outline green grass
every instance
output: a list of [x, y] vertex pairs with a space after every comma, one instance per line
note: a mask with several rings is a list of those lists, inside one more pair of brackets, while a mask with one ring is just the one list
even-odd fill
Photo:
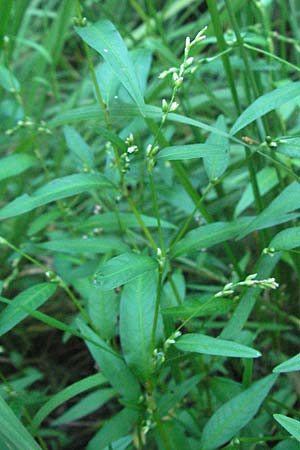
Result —
[[169, 450], [264, 449], [291, 450], [300, 448], [300, 415], [298, 409], [300, 240], [299, 212], [300, 102], [299, 33], [300, 13], [294, 0], [244, 1], [237, 0], [141, 1], [14, 0], [0, 6], [0, 245], [1, 249], [0, 302], [0, 448], [4, 450], [55, 450], [148, 449]]

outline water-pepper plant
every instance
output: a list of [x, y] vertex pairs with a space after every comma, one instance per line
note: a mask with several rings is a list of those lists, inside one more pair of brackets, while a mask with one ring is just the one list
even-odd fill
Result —
[[0, 4], [0, 257], [1, 261], [0, 286], [0, 450], [56, 450], [147, 449], [172, 450], [261, 449], [292, 450], [300, 448], [299, 386], [299, 334], [300, 228], [299, 224], [300, 90], [300, 12], [295, 0], [242, 1], [236, 0], [146, 1], [10, 0]]

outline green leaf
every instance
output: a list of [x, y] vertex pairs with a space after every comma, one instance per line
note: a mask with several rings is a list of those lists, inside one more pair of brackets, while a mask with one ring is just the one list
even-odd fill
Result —
[[[271, 167], [266, 167], [256, 174], [256, 176], [260, 194], [262, 196], [270, 191], [273, 187], [277, 185], [278, 181], [277, 173], [275, 168]], [[238, 216], [247, 208], [254, 203], [254, 199], [253, 191], [251, 183], [248, 183], [239, 201], [236, 206], [234, 213], [235, 218]]]
[[241, 115], [237, 120], [230, 131], [230, 134], [234, 135], [240, 130], [257, 119], [291, 100], [300, 95], [300, 82], [295, 82], [293, 83], [289, 83], [284, 86], [274, 90], [256, 99]]
[[82, 253], [95, 254], [102, 253], [104, 254], [112, 251], [116, 251], [119, 253], [125, 252], [129, 248], [122, 240], [115, 237], [104, 236], [102, 237], [94, 237], [65, 239], [53, 240], [47, 242], [36, 244], [36, 246], [50, 251], [73, 254], [78, 254]]
[[186, 334], [177, 339], [175, 343], [176, 348], [180, 349], [181, 351], [194, 352], [204, 354], [228, 357], [251, 358], [256, 358], [261, 356], [261, 353], [256, 350], [238, 343], [208, 336], [200, 334], [190, 333], [191, 334]]
[[170, 384], [168, 391], [159, 398], [158, 403], [158, 412], [161, 418], [162, 417], [167, 414], [182, 402], [182, 399], [198, 384], [201, 379], [203, 375], [196, 375], [186, 380], [181, 383], [174, 386]]
[[215, 314], [222, 315], [227, 313], [233, 306], [232, 300], [227, 298], [215, 298], [211, 299], [211, 295], [207, 295], [202, 297], [198, 299], [194, 299], [188, 300], [177, 306], [162, 309], [163, 316], [168, 316], [176, 318], [186, 319], [192, 315], [195, 317], [201, 317], [215, 315]]
[[38, 207], [60, 199], [65, 198], [85, 192], [90, 192], [93, 190], [112, 186], [110, 182], [102, 175], [98, 174], [74, 174], [61, 178], [55, 179], [40, 188], [31, 195], [25, 194], [17, 198], [5, 206], [0, 211], [0, 219], [5, 219], [19, 215], [30, 211]]
[[[78, 225], [78, 229], [83, 230], [91, 230], [95, 228], [101, 228], [106, 229], [110, 231], [115, 231], [124, 230], [128, 228], [140, 228], [140, 225], [133, 213], [124, 213], [120, 212], [116, 213], [112, 212], [104, 212], [104, 213], [91, 216], [84, 221]], [[141, 214], [140, 216], [144, 223], [147, 228], [152, 227], [157, 228], [157, 219], [154, 217], [152, 217]], [[176, 226], [169, 222], [161, 219], [161, 227], [163, 228], [176, 229]]]
[[55, 291], [57, 286], [52, 283], [40, 283], [42, 284], [37, 284], [27, 289], [15, 297], [5, 309], [1, 312], [0, 317], [0, 336], [6, 333], [28, 316], [27, 312], [21, 309], [22, 307], [26, 308], [30, 308], [31, 310], [35, 310], [46, 302]]
[[269, 206], [262, 211], [257, 217], [255, 217], [238, 237], [240, 239], [255, 230], [256, 230], [265, 225], [265, 223], [273, 221], [275, 225], [277, 221], [279, 221], [286, 214], [295, 210], [299, 208], [300, 194], [300, 184], [295, 181], [288, 186], [271, 202]]
[[275, 367], [273, 370], [274, 373], [282, 373], [295, 371], [299, 371], [300, 369], [300, 354], [298, 354], [293, 357]]
[[236, 237], [242, 228], [243, 229], [249, 222], [249, 218], [243, 218], [232, 222], [217, 222], [199, 227], [187, 233], [186, 236], [175, 245], [171, 253], [175, 257], [195, 251], [204, 248], [208, 248], [215, 245]]
[[[206, 143], [215, 146], [217, 152], [213, 152], [208, 155], [204, 157], [204, 166], [207, 173], [209, 179], [212, 180], [220, 177], [225, 171], [228, 166], [229, 162], [229, 140], [228, 138], [215, 133], [211, 133], [209, 137], [207, 138]], [[225, 121], [224, 116], [220, 115], [215, 123], [215, 127], [226, 132], [227, 130]]]
[[0, 181], [9, 177], [17, 175], [25, 171], [36, 164], [37, 160], [33, 157], [29, 155], [25, 154], [13, 154], [0, 159]]
[[273, 249], [276, 251], [283, 251], [292, 249], [300, 246], [300, 227], [292, 227], [281, 231], [277, 234], [275, 236], [271, 241], [269, 245], [269, 248]]
[[101, 346], [96, 346], [86, 340], [86, 344], [94, 359], [97, 364], [101, 369], [103, 373], [114, 389], [122, 395], [127, 400], [136, 402], [140, 394], [140, 387], [137, 380], [126, 364], [123, 358], [118, 353], [114, 352], [108, 344], [104, 341], [85, 324], [81, 320], [77, 319], [77, 323], [81, 333], [88, 337]]
[[115, 335], [116, 331], [116, 325], [118, 320], [119, 306], [119, 299], [117, 295], [114, 290], [108, 291], [103, 291], [92, 286], [91, 287], [89, 292], [88, 301], [88, 313], [95, 330], [99, 333], [100, 337], [106, 341], [110, 339]]
[[126, 442], [128, 439], [128, 434], [136, 423], [138, 419], [138, 411], [130, 408], [125, 408], [114, 415], [111, 419], [107, 420], [101, 428], [91, 440], [87, 445], [86, 450], [119, 450], [119, 447], [113, 446], [115, 442], [126, 435]]
[[281, 414], [274, 414], [273, 416], [278, 423], [283, 427], [298, 441], [300, 441], [300, 422], [296, 420]]
[[128, 365], [142, 382], [149, 380], [151, 369], [151, 362], [152, 358], [151, 349], [151, 341], [152, 329], [154, 318], [157, 293], [157, 275], [156, 271], [149, 271], [137, 277], [126, 285], [122, 293], [120, 308], [120, 335], [123, 354]]
[[0, 397], [0, 437], [5, 443], [9, 449], [18, 450], [42, 450], [29, 433], [4, 400]]
[[294, 439], [292, 438], [288, 439], [286, 439], [277, 444], [274, 448], [273, 446], [273, 450], [300, 450], [300, 443]]
[[20, 89], [20, 84], [16, 77], [12, 74], [12, 72], [2, 65], [0, 65], [0, 86], [1, 86], [6, 90], [10, 92], [13, 91], [17, 91], [17, 93]]
[[114, 397], [117, 393], [112, 389], [102, 389], [91, 393], [82, 399], [69, 409], [57, 419], [52, 422], [51, 426], [57, 426], [75, 421], [80, 419], [88, 415], [102, 407], [106, 403]]
[[182, 160], [195, 159], [207, 157], [217, 157], [220, 153], [224, 153], [224, 148], [223, 146], [205, 143], [206, 144], [197, 144], [179, 145], [167, 147], [163, 148], [157, 155], [157, 159], [162, 160]]
[[96, 287], [106, 290], [113, 289], [124, 284], [142, 274], [154, 270], [157, 266], [157, 262], [155, 259], [148, 256], [132, 253], [125, 253], [115, 257], [104, 263], [96, 273], [94, 278]]
[[141, 111], [144, 104], [144, 102], [139, 83], [135, 70], [123, 40], [117, 30], [111, 22], [107, 20], [102, 20], [94, 24], [83, 28], [76, 28], [76, 31], [85, 42], [99, 53], [110, 66], [122, 84], [136, 103]]
[[79, 133], [72, 127], [68, 126], [64, 126], [64, 133], [67, 144], [72, 153], [74, 153], [81, 162], [83, 164], [90, 169], [94, 167], [94, 160], [93, 153], [91, 149], [83, 139]]
[[288, 137], [280, 139], [276, 148], [276, 152], [278, 152], [288, 156], [292, 158], [299, 158], [300, 156], [300, 138], [298, 137], [295, 138], [286, 136]]
[[52, 209], [44, 214], [40, 215], [35, 219], [32, 221], [28, 229], [28, 236], [32, 236], [36, 234], [40, 231], [47, 227], [50, 224], [54, 225], [53, 224], [56, 219], [60, 217], [62, 213], [58, 210], [56, 209]]
[[100, 373], [87, 377], [68, 386], [61, 391], [54, 395], [38, 410], [33, 419], [33, 423], [36, 428], [38, 428], [45, 418], [54, 410], [59, 406], [66, 402], [70, 399], [88, 390], [101, 385], [107, 383], [107, 379]]
[[7, 398], [11, 398], [12, 391], [14, 391], [18, 394], [22, 395], [22, 391], [32, 384], [39, 380], [43, 378], [43, 374], [37, 370], [30, 367], [26, 369], [25, 376], [13, 380], [9, 380], [9, 389], [8, 389], [7, 382], [0, 384], [0, 395], [4, 400]]
[[248, 424], [255, 415], [275, 382], [277, 377], [276, 375], [270, 375], [254, 383], [251, 387], [222, 405], [212, 416], [205, 425], [199, 447], [203, 450], [214, 450], [220, 447], [236, 435], [244, 426]]

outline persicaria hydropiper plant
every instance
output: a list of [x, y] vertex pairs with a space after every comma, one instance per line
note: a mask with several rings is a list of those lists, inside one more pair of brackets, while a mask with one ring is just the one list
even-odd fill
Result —
[[152, 1], [104, 1], [10, 0], [0, 3], [0, 149], [0, 246], [1, 250], [0, 303], [1, 366], [0, 403], [0, 450], [100, 450], [104, 449], [187, 450], [239, 449], [244, 450], [292, 450], [300, 448], [299, 389], [299, 287], [300, 271], [299, 98], [299, 12], [295, 1], [276, 0], [244, 2], [234, 0]]

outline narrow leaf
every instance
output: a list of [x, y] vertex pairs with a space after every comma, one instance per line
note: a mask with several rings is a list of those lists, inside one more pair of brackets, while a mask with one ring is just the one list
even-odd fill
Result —
[[67, 144], [72, 153], [74, 153], [81, 162], [88, 168], [94, 168], [94, 160], [93, 153], [91, 149], [84, 140], [78, 132], [72, 127], [66, 126], [64, 129], [64, 133]]
[[[278, 183], [278, 179], [276, 169], [272, 167], [266, 167], [260, 171], [256, 174], [259, 191], [262, 196], [271, 190]], [[253, 191], [251, 183], [248, 183], [239, 201], [236, 206], [234, 214], [236, 218], [239, 215], [254, 202], [254, 198]]]
[[241, 115], [237, 120], [231, 129], [230, 134], [234, 135], [240, 130], [245, 127], [252, 122], [278, 107], [300, 95], [300, 82], [293, 82], [274, 90], [256, 99]]
[[116, 391], [123, 395], [126, 400], [136, 401], [140, 394], [140, 387], [137, 380], [120, 355], [112, 350], [110, 346], [104, 341], [85, 324], [81, 320], [77, 319], [77, 323], [81, 333], [88, 337], [101, 346], [101, 348], [87, 341], [86, 344], [94, 359], [97, 364], [101, 369], [104, 375]]
[[0, 66], [0, 86], [1, 86], [6, 90], [11, 92], [12, 91], [19, 91], [20, 89], [20, 84], [16, 77], [12, 74], [12, 72], [8, 70], [5, 66], [1, 65]]
[[82, 399], [69, 409], [57, 419], [52, 422], [52, 426], [57, 426], [79, 420], [80, 419], [88, 415], [102, 407], [106, 403], [116, 395], [116, 392], [112, 389], [101, 389], [87, 395], [87, 396]]
[[300, 227], [291, 227], [293, 228], [288, 228], [279, 232], [271, 241], [269, 245], [269, 248], [273, 249], [276, 251], [280, 251], [289, 250], [300, 246]]
[[90, 46], [100, 53], [104, 59], [110, 66], [120, 81], [129, 93], [141, 110], [144, 102], [139, 83], [134, 67], [131, 61], [126, 47], [122, 38], [112, 23], [107, 20], [102, 20], [94, 24], [84, 28], [76, 28], [76, 31], [83, 40]]
[[36, 428], [38, 428], [45, 418], [54, 410], [59, 406], [66, 402], [70, 399], [88, 390], [101, 385], [107, 383], [107, 379], [100, 373], [98, 373], [87, 377], [68, 386], [61, 391], [54, 395], [38, 410], [33, 419], [33, 423]]
[[149, 380], [151, 369], [151, 362], [152, 358], [151, 351], [151, 339], [157, 293], [157, 275], [156, 271], [149, 271], [139, 276], [130, 282], [126, 284], [122, 294], [120, 308], [120, 335], [122, 348], [125, 359], [128, 365], [139, 378], [143, 382]]
[[240, 239], [253, 231], [258, 229], [262, 226], [267, 222], [274, 221], [274, 223], [284, 215], [295, 210], [299, 208], [300, 194], [300, 184], [297, 182], [293, 182], [288, 186], [273, 200], [269, 206], [265, 209], [253, 220], [249, 224], [239, 236]]
[[35, 441], [27, 430], [13, 412], [0, 395], [0, 437], [5, 443], [9, 449], [18, 450], [42, 450], [41, 448]]
[[32, 310], [36, 309], [45, 303], [56, 290], [56, 285], [52, 283], [40, 283], [42, 284], [37, 284], [27, 289], [15, 297], [5, 309], [1, 312], [0, 317], [0, 336], [6, 333], [28, 316], [27, 312], [21, 309], [23, 307]]
[[276, 380], [276, 375], [270, 375], [254, 383], [251, 387], [222, 405], [212, 416], [205, 425], [200, 444], [201, 450], [214, 450], [220, 447], [232, 438], [246, 425], [247, 425], [257, 412], [260, 406], [268, 394], [273, 385]]
[[[204, 157], [204, 166], [208, 176], [210, 180], [218, 178], [224, 173], [229, 163], [229, 139], [226, 137], [212, 132], [208, 138], [207, 137], [206, 144], [215, 146], [217, 152], [212, 152], [207, 156]], [[215, 123], [215, 127], [227, 132], [224, 116], [220, 115]]]
[[256, 358], [261, 356], [261, 353], [256, 350], [238, 343], [208, 336], [200, 334], [189, 333], [182, 336], [176, 341], [175, 346], [182, 351], [193, 352], [204, 354], [228, 357], [251, 358]]
[[37, 161], [34, 157], [26, 154], [13, 154], [0, 159], [0, 181], [4, 179], [8, 178], [12, 176], [15, 176], [25, 171], [29, 168], [35, 165]]
[[103, 236], [104, 237], [79, 238], [55, 240], [50, 241], [43, 243], [36, 244], [36, 246], [50, 251], [74, 254], [86, 253], [90, 254], [107, 253], [112, 251], [116, 251], [119, 253], [125, 252], [129, 248], [122, 240], [115, 237]]
[[96, 287], [106, 290], [112, 289], [124, 284], [142, 274], [148, 272], [157, 268], [157, 264], [156, 260], [150, 257], [133, 253], [124, 253], [104, 263], [96, 273], [94, 278]]
[[195, 144], [181, 145], [166, 147], [159, 152], [156, 159], [167, 160], [182, 160], [195, 159], [213, 156], [213, 157], [217, 157], [220, 153], [224, 153], [224, 147], [220, 145], [216, 145], [207, 143], [205, 144]]
[[17, 198], [13, 201], [5, 206], [0, 211], [0, 219], [5, 219], [19, 215], [30, 211], [38, 207], [60, 199], [65, 198], [85, 192], [89, 192], [95, 189], [99, 189], [111, 186], [111, 183], [103, 176], [99, 174], [76, 174], [56, 179], [48, 183], [36, 191], [31, 195], [25, 194]]
[[[102, 228], [107, 229], [111, 231], [115, 231], [124, 230], [127, 228], [140, 228], [140, 225], [133, 213], [125, 213], [121, 212], [116, 213], [112, 212], [105, 212], [102, 214], [94, 215], [90, 217], [86, 220], [79, 224], [78, 228], [81, 230], [91, 230], [95, 228]], [[157, 227], [157, 220], [155, 217], [147, 216], [142, 214], [140, 215], [146, 227]], [[176, 226], [169, 222], [161, 219], [161, 228], [167, 228], [176, 229]]]
[[300, 369], [300, 354], [298, 354], [293, 357], [275, 367], [273, 370], [274, 373], [282, 373], [295, 371], [299, 371]]
[[107, 420], [101, 428], [91, 440], [87, 445], [86, 450], [118, 450], [120, 447], [113, 446], [115, 442], [122, 438], [126, 436], [126, 441], [128, 441], [128, 434], [136, 423], [138, 419], [138, 411], [131, 408], [125, 408], [114, 415], [111, 419]]
[[208, 248], [212, 246], [223, 242], [227, 240], [235, 238], [242, 228], [243, 229], [249, 222], [249, 218], [244, 218], [231, 222], [216, 222], [212, 224], [204, 225], [187, 233], [186, 236], [175, 245], [171, 253], [176, 257], [203, 248]]
[[273, 416], [277, 422], [289, 432], [293, 437], [297, 439], [297, 441], [300, 441], [300, 422], [284, 415], [278, 414], [274, 414]]

